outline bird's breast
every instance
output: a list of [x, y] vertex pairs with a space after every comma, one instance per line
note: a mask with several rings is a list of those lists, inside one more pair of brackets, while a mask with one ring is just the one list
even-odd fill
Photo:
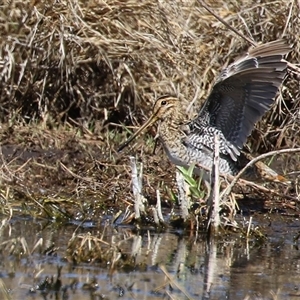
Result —
[[[207, 147], [204, 143], [199, 142], [195, 148], [190, 144], [185, 143], [186, 136], [182, 135], [178, 136], [178, 133], [173, 136], [169, 134], [167, 137], [161, 136], [160, 135], [160, 139], [163, 145], [165, 151], [168, 157], [172, 163], [179, 166], [188, 167], [195, 164], [195, 173], [200, 174], [201, 168], [203, 168], [207, 171], [211, 170], [213, 166], [213, 162], [214, 154], [211, 148]], [[228, 156], [221, 155], [220, 160], [220, 172], [224, 174], [229, 174], [233, 175], [235, 171], [234, 163], [228, 154]]]

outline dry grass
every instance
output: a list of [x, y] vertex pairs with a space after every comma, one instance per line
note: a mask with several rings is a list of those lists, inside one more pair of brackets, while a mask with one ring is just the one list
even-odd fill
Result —
[[[115, 154], [116, 144], [124, 140], [127, 132], [120, 130], [121, 124], [137, 126], [148, 115], [154, 100], [158, 95], [169, 93], [176, 94], [191, 108], [189, 115], [193, 116], [209, 92], [217, 75], [222, 67], [244, 52], [251, 45], [230, 30], [204, 9], [198, 1], [112, 1], [82, 1], [78, 0], [54, 2], [32, 1], [7, 1], [1, 4], [0, 83], [0, 120], [7, 123], [2, 129], [1, 139], [8, 144], [13, 144], [25, 152], [36, 148], [44, 154], [43, 158], [34, 156], [29, 158], [17, 152], [11, 161], [2, 155], [1, 176], [3, 182], [17, 183], [29, 191], [49, 188], [57, 182], [62, 184], [62, 188], [79, 195], [87, 190], [97, 193], [101, 192], [100, 196], [117, 202], [120, 197], [127, 206], [132, 190], [128, 184], [129, 174], [128, 162]], [[298, 16], [299, 8], [296, 1], [262, 1], [258, 4], [251, 1], [208, 1], [214, 12], [248, 38], [256, 42], [265, 42], [284, 37], [295, 47], [288, 59], [292, 64], [276, 105], [258, 125], [248, 143], [254, 153], [289, 147], [299, 147], [299, 117], [300, 101], [299, 74], [293, 64], [299, 61], [300, 45], [298, 34], [300, 20]], [[145, 195], [155, 195], [158, 184], [173, 186], [169, 163], [159, 157], [152, 157], [152, 147], [144, 146], [142, 150], [145, 164]], [[287, 171], [297, 170], [300, 161], [294, 157], [292, 165], [287, 167]], [[35, 126], [22, 126], [27, 123], [35, 123]]]
[[[249, 46], [201, 7], [198, 1], [81, 1], [58, 1], [52, 5], [37, 1], [9, 1], [2, 5], [1, 48], [1, 118], [6, 121], [21, 117], [31, 120], [58, 121], [71, 119], [86, 126], [106, 118], [110, 121], [132, 123], [132, 109], [138, 115], [149, 109], [156, 95], [174, 93], [188, 102], [195, 99], [195, 107], [199, 107], [200, 103], [199, 99], [206, 95], [220, 69]], [[285, 36], [295, 48], [290, 61], [298, 61], [300, 44], [297, 33], [299, 27], [298, 8], [295, 2], [282, 0], [255, 4], [251, 1], [208, 1], [215, 12], [244, 35], [257, 42], [265, 42]], [[299, 89], [295, 80], [290, 76], [291, 83], [283, 89], [285, 100], [276, 108], [282, 110], [281, 116], [271, 114], [268, 119], [274, 123], [289, 125], [291, 120], [286, 115], [297, 110]]]
[[[134, 222], [131, 174], [127, 153], [116, 154], [117, 145], [125, 140], [129, 129], [142, 123], [149, 114], [155, 97], [168, 93], [175, 94], [190, 107], [190, 116], [195, 115], [212, 86], [215, 78], [222, 68], [246, 51], [250, 45], [230, 30], [204, 9], [198, 1], [176, 0], [94, 0], [28, 1], [5, 0], [0, 3], [0, 119], [1, 123], [0, 182], [0, 212], [2, 216], [0, 229], [6, 228], [10, 231], [15, 224], [9, 220], [17, 214], [29, 215], [38, 220], [51, 220], [56, 228], [74, 223], [79, 225], [72, 236], [67, 236], [68, 245], [45, 244], [33, 230], [33, 243], [30, 235], [10, 238], [0, 243], [0, 250], [4, 256], [21, 260], [28, 259], [32, 265], [33, 254], [41, 253], [46, 256], [56, 255], [59, 248], [63, 249], [66, 260], [71, 264], [91, 263], [106, 266], [109, 277], [118, 269], [124, 271], [141, 270], [149, 265], [144, 260], [162, 254], [164, 259], [182, 253], [190, 261], [190, 255], [180, 237], [180, 245], [174, 252], [170, 242], [151, 241], [150, 234], [144, 244], [148, 243], [146, 256], [142, 250], [141, 235], [127, 231], [117, 240], [113, 226], [133, 224], [139, 229], [142, 222]], [[294, 51], [289, 55], [290, 69], [275, 106], [257, 126], [247, 144], [255, 154], [272, 150], [300, 147], [300, 100], [299, 73], [296, 65], [300, 61], [299, 18], [299, 2], [286, 0], [270, 1], [205, 0], [215, 13], [248, 38], [256, 42], [266, 42], [283, 37], [294, 45]], [[164, 230], [164, 223], [153, 214], [157, 191], [162, 193], [162, 207], [168, 211], [165, 218], [167, 226], [186, 229], [190, 234], [188, 249], [195, 248], [195, 257], [199, 258], [199, 274], [203, 271], [202, 257], [211, 265], [210, 260], [195, 247], [199, 232], [207, 228], [207, 205], [199, 200], [198, 181], [191, 178], [196, 202], [189, 210], [188, 222], [183, 222], [176, 202], [175, 166], [170, 164], [160, 147], [153, 156], [154, 141], [150, 138], [129, 152], [139, 152], [137, 161], [143, 161], [143, 193], [148, 199], [142, 221], [149, 233], [151, 229]], [[272, 213], [281, 210], [280, 217], [299, 218], [299, 201], [290, 201], [300, 195], [299, 181], [292, 187], [276, 186], [271, 190], [253, 187], [245, 188], [247, 201], [240, 201], [239, 196], [231, 195], [233, 205], [222, 205], [222, 227], [215, 241], [226, 239], [225, 254], [247, 245], [247, 250], [262, 245], [265, 238], [261, 228], [246, 217], [235, 229], [236, 203], [244, 211], [269, 218]], [[31, 281], [41, 281], [30, 290], [35, 293], [38, 286], [44, 294], [60, 289], [60, 266], [55, 280], [44, 277], [42, 268]], [[277, 160], [278, 171], [300, 172], [300, 155], [288, 153]], [[169, 284], [180, 289], [173, 277], [168, 279], [167, 284], [158, 289], [170, 293]], [[4, 299], [11, 299], [6, 287], [0, 279], [0, 293]], [[93, 281], [82, 288], [93, 291], [98, 283]], [[229, 243], [228, 226], [236, 237], [233, 243]], [[66, 289], [76, 289], [75, 280]], [[111, 222], [101, 230], [103, 221]], [[254, 190], [257, 197], [251, 198]], [[218, 251], [207, 251], [212, 255]]]

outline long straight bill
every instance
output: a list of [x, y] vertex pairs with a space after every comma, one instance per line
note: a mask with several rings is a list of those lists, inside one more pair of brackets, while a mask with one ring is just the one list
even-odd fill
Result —
[[154, 123], [156, 122], [158, 118], [157, 119], [156, 115], [152, 115], [137, 131], [122, 144], [119, 147], [117, 151], [119, 152], [121, 151], [131, 143], [140, 133], [148, 127], [149, 127]]

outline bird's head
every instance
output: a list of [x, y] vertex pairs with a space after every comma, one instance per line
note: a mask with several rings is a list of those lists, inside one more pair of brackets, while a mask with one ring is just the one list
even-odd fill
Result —
[[134, 140], [140, 133], [152, 125], [157, 121], [159, 120], [163, 121], [166, 120], [172, 116], [175, 110], [179, 107], [180, 103], [179, 99], [175, 97], [171, 96], [163, 96], [159, 98], [158, 98], [155, 103], [153, 109], [152, 114], [148, 120], [129, 138], [119, 147], [118, 152], [128, 146], [130, 142]]
[[156, 100], [155, 104], [154, 104], [152, 116], [149, 118], [155, 118], [155, 119], [152, 123], [152, 125], [155, 121], [159, 120], [163, 120], [166, 118], [170, 117], [179, 106], [180, 102], [178, 98], [171, 96], [162, 96]]

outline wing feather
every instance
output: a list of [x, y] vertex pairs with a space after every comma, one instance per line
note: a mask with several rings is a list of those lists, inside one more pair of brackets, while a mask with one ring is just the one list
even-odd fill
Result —
[[222, 71], [215, 84], [210, 94], [196, 119], [192, 121], [193, 134], [197, 135], [197, 131], [202, 126], [208, 126], [214, 128], [222, 133], [227, 143], [229, 148], [228, 153], [232, 158], [236, 158], [236, 156], [245, 143], [255, 124], [271, 106], [286, 73], [287, 63], [283, 60], [283, 56], [291, 51], [291, 47], [282, 40], [277, 40], [251, 49], [245, 57], [239, 59]]

